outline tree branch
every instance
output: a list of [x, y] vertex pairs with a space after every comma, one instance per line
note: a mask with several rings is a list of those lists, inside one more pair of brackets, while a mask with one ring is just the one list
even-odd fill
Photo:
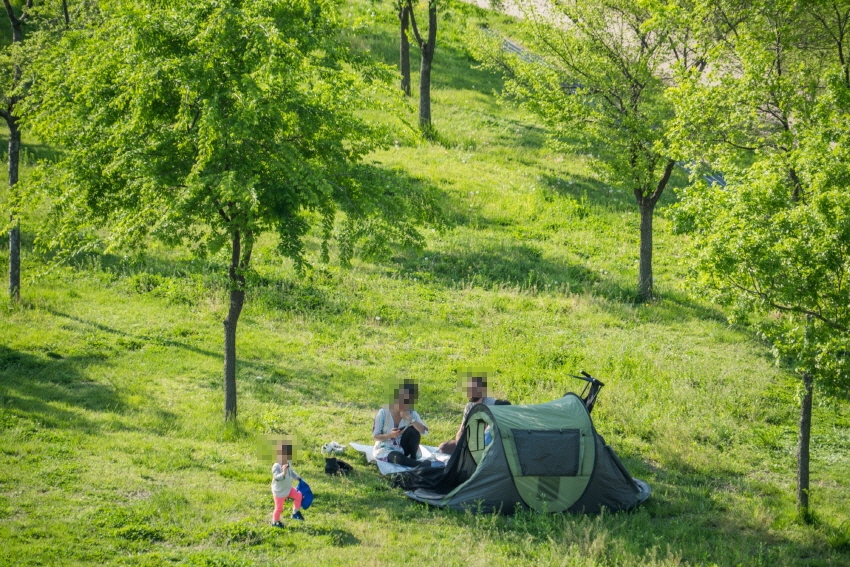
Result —
[[417, 24], [414, 10], [412, 4], [412, 0], [407, 0], [407, 3], [410, 15], [410, 20], [415, 39], [420, 49], [422, 49], [424, 43], [420, 34]]
[[833, 329], [846, 333], [850, 333], [850, 328], [840, 324], [825, 317], [819, 312], [797, 306], [789, 306], [780, 304], [770, 300], [768, 294], [754, 289], [750, 289], [738, 283], [733, 280], [729, 279], [730, 283], [744, 293], [764, 299], [768, 305], [780, 311], [808, 315], [821, 321]]

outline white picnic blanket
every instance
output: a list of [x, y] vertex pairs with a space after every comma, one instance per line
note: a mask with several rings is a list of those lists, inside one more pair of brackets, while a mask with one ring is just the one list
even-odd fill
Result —
[[[373, 451], [374, 445], [366, 445], [352, 442], [348, 444], [357, 451], [365, 454], [367, 462], [375, 462], [381, 474], [385, 475], [407, 471], [413, 468], [375, 459]], [[450, 456], [442, 453], [435, 447], [420, 445], [421, 456], [423, 460], [435, 461], [444, 464], [449, 460]]]

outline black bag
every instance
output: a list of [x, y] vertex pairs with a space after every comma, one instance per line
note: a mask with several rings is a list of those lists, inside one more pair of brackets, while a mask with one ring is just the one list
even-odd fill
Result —
[[352, 465], [351, 465], [346, 462], [334, 457], [324, 459], [326, 460], [324, 472], [330, 475], [348, 475], [353, 469]]

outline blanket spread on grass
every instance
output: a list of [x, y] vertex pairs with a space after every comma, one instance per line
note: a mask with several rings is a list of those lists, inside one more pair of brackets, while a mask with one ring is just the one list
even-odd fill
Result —
[[[385, 475], [407, 471], [413, 468], [375, 459], [373, 452], [373, 445], [366, 445], [352, 442], [348, 444], [357, 451], [365, 454], [367, 461], [376, 463], [381, 474]], [[422, 460], [436, 461], [444, 465], [451, 456], [438, 452], [436, 447], [420, 445]]]

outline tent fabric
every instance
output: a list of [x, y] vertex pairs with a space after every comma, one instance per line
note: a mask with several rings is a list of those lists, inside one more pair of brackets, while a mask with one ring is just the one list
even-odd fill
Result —
[[638, 488], [631, 476], [610, 447], [606, 445], [601, 435], [596, 434], [595, 438], [597, 458], [591, 481], [583, 495], [568, 509], [572, 512], [599, 513], [603, 507], [613, 510], [631, 509], [638, 504]]
[[[399, 477], [401, 486], [410, 489], [406, 494], [413, 499], [436, 506], [447, 506], [454, 509], [485, 513], [499, 512], [509, 514], [525, 506], [513, 482], [498, 432], [484, 454], [482, 461], [477, 464], [466, 440], [469, 430], [465, 429], [458, 446], [444, 470], [415, 470]], [[438, 473], [445, 473], [441, 478]]]
[[[593, 436], [592, 423], [582, 400], [578, 396], [571, 394], [544, 404], [503, 406], [489, 408], [502, 436], [506, 454], [516, 488], [526, 505], [538, 511], [560, 512], [569, 508], [584, 492], [590, 479], [595, 457], [595, 444], [586, 442]], [[577, 456], [573, 453], [572, 474], [567, 475], [558, 465], [563, 462], [561, 458], [551, 458], [530, 471], [534, 474], [525, 474], [520, 455], [523, 438], [531, 438], [538, 435], [552, 435], [556, 432], [572, 432], [569, 436], [572, 441], [571, 448], [578, 446]], [[551, 454], [559, 454], [563, 447], [555, 446]], [[525, 432], [518, 441], [514, 436], [514, 432]], [[470, 412], [469, 420], [474, 419], [478, 412]]]
[[410, 498], [435, 506], [486, 513], [499, 512], [508, 514], [522, 508], [530, 508], [542, 512], [575, 512], [596, 513], [602, 509], [623, 510], [632, 508], [647, 499], [651, 490], [646, 483], [633, 479], [614, 452], [597, 433], [581, 398], [574, 394], [568, 394], [561, 399], [538, 405], [489, 406], [477, 405], [469, 412], [462, 436], [445, 469], [418, 469], [399, 475], [396, 483], [406, 489]]

